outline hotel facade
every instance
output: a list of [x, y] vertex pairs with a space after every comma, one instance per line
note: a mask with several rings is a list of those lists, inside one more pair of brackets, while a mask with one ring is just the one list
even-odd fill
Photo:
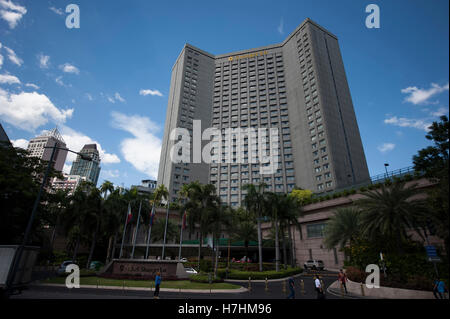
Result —
[[[188, 44], [184, 46], [173, 67], [158, 177], [158, 184], [163, 184], [168, 188], [171, 201], [175, 200], [182, 185], [195, 181], [214, 184], [223, 202], [233, 206], [239, 206], [245, 195], [240, 186], [248, 183], [255, 184], [265, 183], [267, 191], [281, 193], [290, 192], [295, 186], [311, 190], [316, 193], [324, 193], [351, 186], [368, 182], [370, 178], [337, 37], [307, 18], [282, 43], [253, 49], [218, 55], [213, 55]], [[231, 154], [231, 161], [221, 157], [210, 162], [195, 161], [194, 157], [200, 146], [195, 146], [195, 120], [201, 120], [201, 131], [211, 127], [218, 129], [222, 144], [214, 143], [211, 154], [220, 155]], [[178, 163], [171, 156], [180, 137], [172, 132], [177, 128], [185, 128], [194, 139], [190, 146], [189, 161]], [[277, 143], [248, 138], [241, 140], [232, 135], [228, 135], [228, 129], [254, 129], [259, 134], [258, 129], [277, 129]], [[277, 168], [268, 174], [262, 173], [259, 148], [265, 146], [276, 159]], [[203, 150], [209, 141], [203, 140], [200, 145]]]

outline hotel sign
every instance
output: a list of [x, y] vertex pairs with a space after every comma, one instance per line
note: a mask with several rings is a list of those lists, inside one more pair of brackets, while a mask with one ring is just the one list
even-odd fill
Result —
[[267, 53], [267, 51], [259, 51], [261, 52], [249, 53], [251, 54], [240, 55], [228, 58], [229, 61], [237, 60], [246, 58], [250, 58], [258, 56], [266, 55]]

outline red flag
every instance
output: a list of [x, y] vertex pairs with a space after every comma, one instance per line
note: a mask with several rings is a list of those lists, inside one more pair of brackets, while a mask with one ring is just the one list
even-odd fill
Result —
[[182, 224], [182, 229], [184, 230], [186, 228], [186, 224], [187, 212], [185, 211], [183, 215]]
[[131, 221], [132, 217], [131, 207], [129, 203], [128, 207], [127, 222], [126, 222], [127, 224]]

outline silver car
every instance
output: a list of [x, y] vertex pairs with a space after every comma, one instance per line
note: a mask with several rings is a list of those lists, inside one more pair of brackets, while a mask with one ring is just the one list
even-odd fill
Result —
[[197, 274], [198, 272], [193, 268], [185, 268], [186, 273], [191, 274]]
[[304, 268], [305, 270], [309, 269], [316, 270], [323, 270], [324, 268], [324, 264], [322, 260], [307, 260], [304, 264]]

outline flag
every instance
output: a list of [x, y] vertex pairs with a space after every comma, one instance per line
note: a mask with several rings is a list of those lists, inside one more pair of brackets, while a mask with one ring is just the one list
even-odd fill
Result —
[[183, 215], [182, 222], [182, 229], [184, 230], [186, 228], [186, 224], [187, 212], [185, 211]]
[[131, 221], [132, 217], [131, 207], [129, 203], [128, 207], [127, 220], [126, 222], [127, 224]]
[[155, 214], [155, 209], [153, 206], [151, 211], [150, 218], [150, 226], [152, 226], [154, 222]]

